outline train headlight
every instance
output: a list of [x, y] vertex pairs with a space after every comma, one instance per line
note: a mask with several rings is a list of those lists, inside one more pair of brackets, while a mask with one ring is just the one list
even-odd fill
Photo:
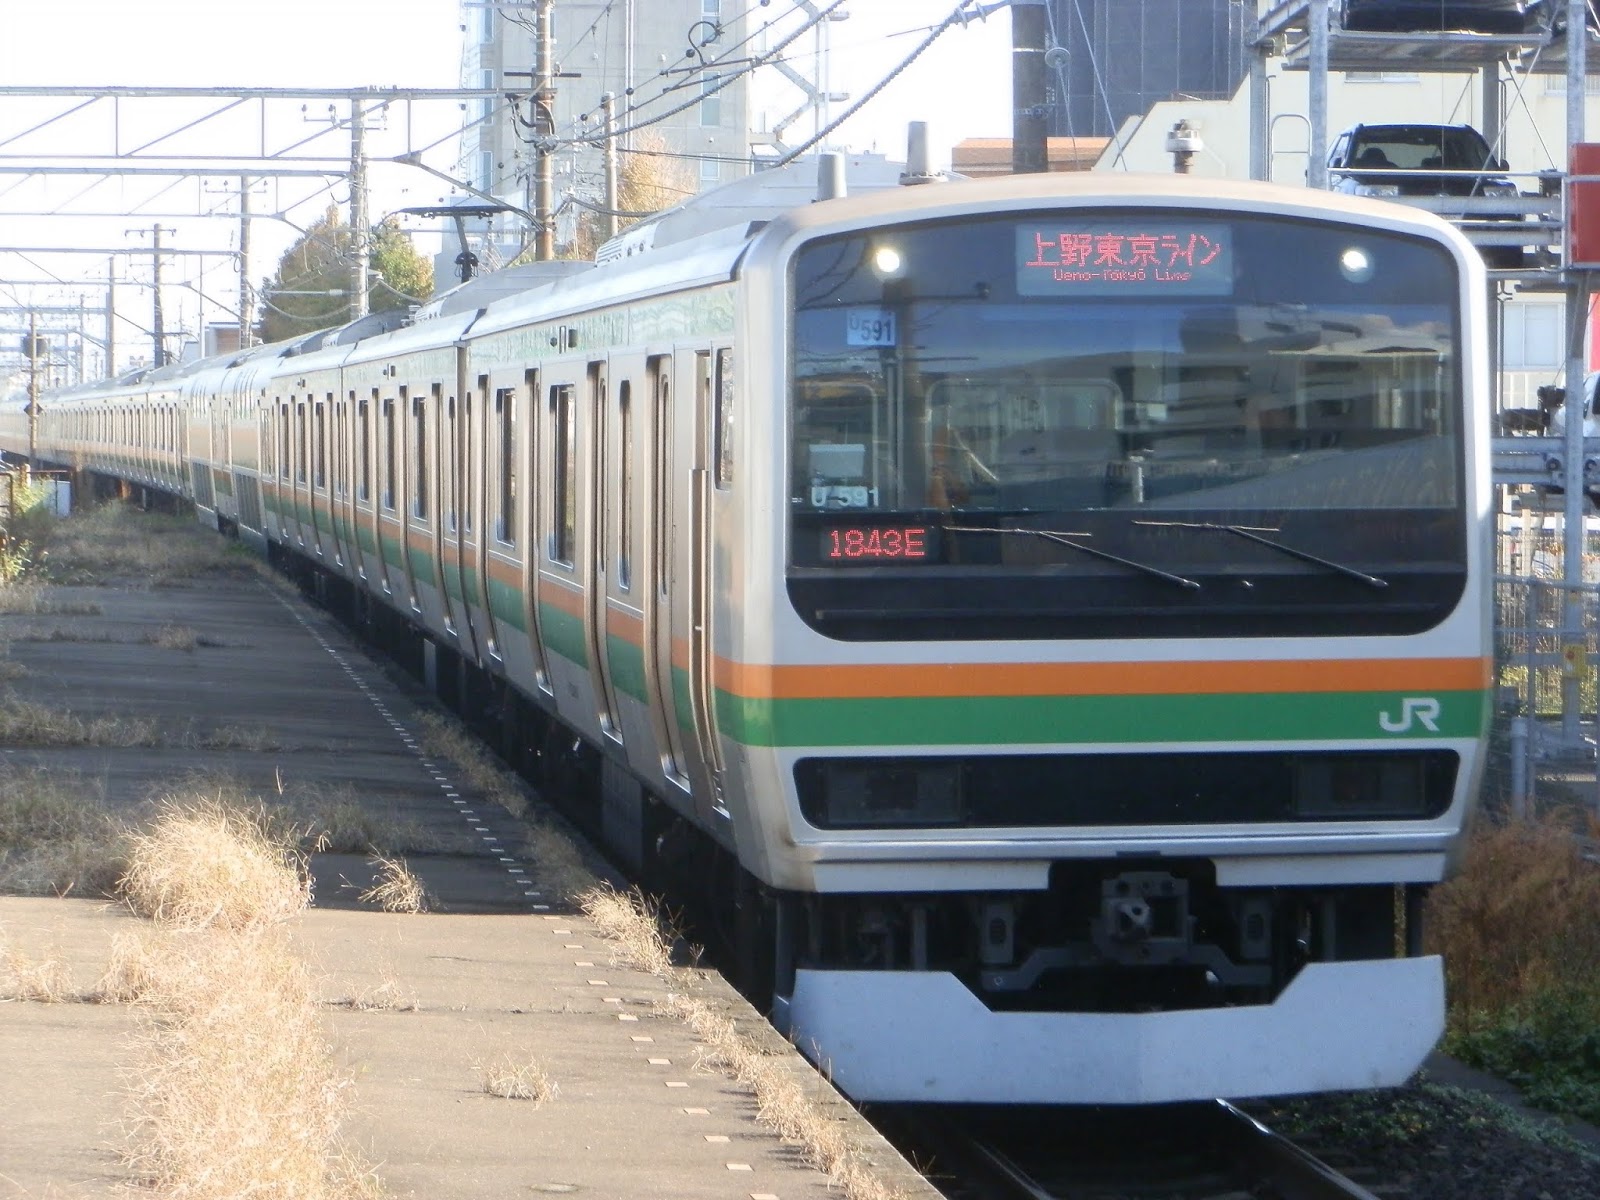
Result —
[[961, 771], [956, 763], [930, 759], [882, 759], [804, 759], [795, 766], [795, 776], [803, 815], [814, 827], [834, 829], [865, 828], [909, 828], [959, 825], [964, 819]]
[[1294, 806], [1296, 815], [1302, 819], [1325, 820], [1387, 818], [1427, 818], [1439, 815], [1449, 804], [1449, 791], [1428, 783], [1429, 759], [1416, 754], [1346, 754], [1299, 758], [1294, 763]]
[[872, 265], [875, 272], [881, 277], [886, 278], [893, 277], [899, 274], [903, 265], [903, 260], [901, 254], [895, 247], [887, 245], [880, 245], [872, 252]]
[[1351, 246], [1342, 251], [1339, 257], [1339, 269], [1344, 278], [1354, 283], [1364, 283], [1372, 277], [1375, 266], [1372, 256], [1367, 250], [1359, 246]]

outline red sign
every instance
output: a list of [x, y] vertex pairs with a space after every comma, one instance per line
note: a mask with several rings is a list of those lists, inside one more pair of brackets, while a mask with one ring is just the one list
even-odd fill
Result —
[[1568, 266], [1600, 266], [1600, 143], [1577, 143], [1570, 148], [1570, 185], [1568, 241]]

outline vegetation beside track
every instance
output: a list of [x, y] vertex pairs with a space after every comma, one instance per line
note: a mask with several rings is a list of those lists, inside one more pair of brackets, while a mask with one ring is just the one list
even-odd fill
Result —
[[1485, 818], [1470, 834], [1460, 874], [1434, 891], [1426, 914], [1429, 948], [1445, 956], [1450, 1012], [1444, 1050], [1517, 1086], [1533, 1106], [1600, 1124], [1600, 870], [1592, 851], [1600, 826], [1593, 817], [1567, 807], [1533, 819]]

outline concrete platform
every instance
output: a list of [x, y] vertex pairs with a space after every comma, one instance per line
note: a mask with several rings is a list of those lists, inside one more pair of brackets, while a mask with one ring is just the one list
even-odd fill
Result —
[[[78, 774], [114, 807], [133, 807], [194, 774], [232, 777], [269, 796], [290, 784], [342, 788], [438, 838], [451, 852], [407, 856], [442, 911], [406, 916], [359, 909], [352, 898], [371, 876], [361, 855], [315, 856], [316, 901], [294, 929], [319, 974], [327, 1036], [354, 1083], [357, 1109], [347, 1128], [394, 1195], [440, 1200], [538, 1194], [625, 1198], [838, 1198], [828, 1179], [758, 1120], [749, 1090], [698, 1065], [698, 1043], [686, 1024], [657, 1012], [666, 982], [614, 963], [596, 929], [545, 892], [522, 848], [523, 824], [466, 787], [452, 763], [425, 754], [417, 742], [418, 692], [373, 659], [324, 614], [255, 580], [225, 580], [189, 590], [69, 589], [60, 598], [99, 612], [0, 617], [0, 638], [26, 672], [6, 686], [20, 698], [69, 708], [80, 716], [152, 717], [157, 734], [135, 747], [3, 748], [6, 761]], [[125, 1075], [140, 1014], [130, 1006], [0, 999], [0, 1200], [110, 1196], [131, 1181], [117, 1154]], [[60, 959], [74, 992], [89, 992], [106, 967], [112, 936], [139, 923], [115, 907], [85, 899], [0, 897], [0, 949], [33, 961]], [[693, 970], [672, 981], [730, 1016], [800, 1077], [892, 1189], [910, 1200], [939, 1195], [715, 974]], [[540, 1107], [484, 1093], [478, 1066], [503, 1052], [537, 1058], [560, 1091]], [[167, 625], [194, 631], [196, 648], [175, 651], [147, 639]], [[403, 1006], [363, 1012], [347, 1003], [385, 986]]]

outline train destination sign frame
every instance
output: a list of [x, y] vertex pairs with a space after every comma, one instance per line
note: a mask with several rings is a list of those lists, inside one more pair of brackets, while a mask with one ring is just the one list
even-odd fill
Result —
[[1176, 217], [1169, 221], [1143, 219], [1139, 221], [1047, 219], [1023, 222], [1016, 227], [1015, 284], [1019, 296], [1056, 298], [1072, 296], [1092, 297], [1181, 295], [1198, 296], [1228, 296], [1234, 289], [1232, 230], [1228, 223]]

